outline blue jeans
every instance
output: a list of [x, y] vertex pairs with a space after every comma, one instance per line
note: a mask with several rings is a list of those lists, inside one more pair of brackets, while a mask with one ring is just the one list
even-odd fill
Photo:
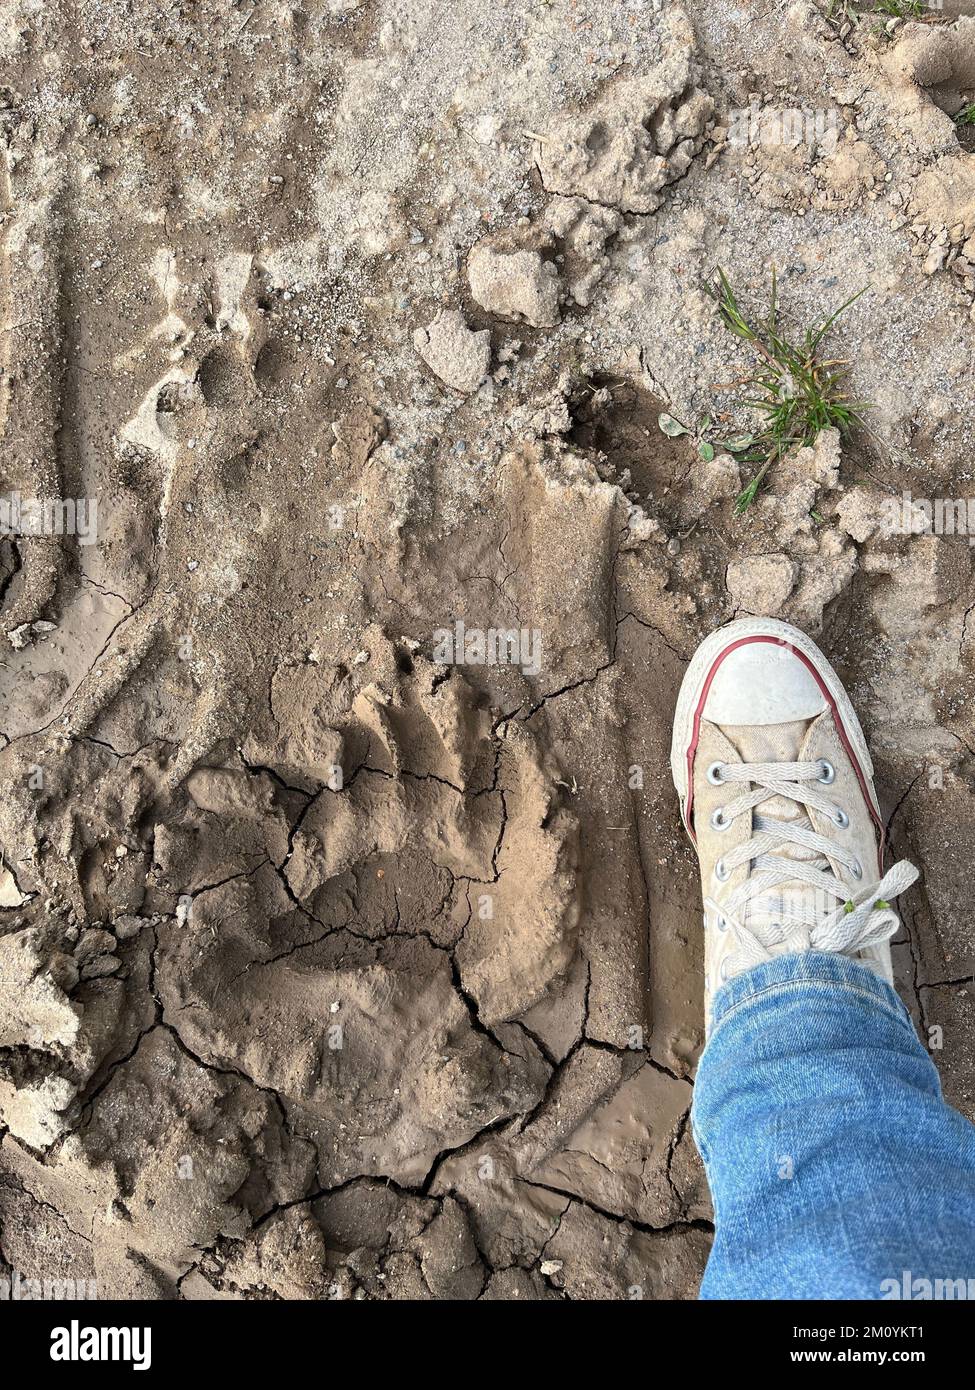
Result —
[[935, 1068], [895, 992], [864, 967], [838, 954], [814, 953], [781, 956], [731, 980], [715, 998], [711, 1033], [699, 1066], [692, 1108], [693, 1133], [704, 1162], [715, 1207], [716, 1237], [700, 1291], [703, 1299], [864, 1299], [954, 1296], [934, 1281], [967, 1280], [967, 1298], [975, 1298], [975, 1127], [944, 1102]]

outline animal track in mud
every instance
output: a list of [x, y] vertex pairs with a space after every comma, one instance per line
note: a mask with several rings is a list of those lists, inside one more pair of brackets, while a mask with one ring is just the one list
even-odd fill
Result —
[[[166, 1017], [178, 1020], [195, 1052], [239, 1069], [281, 1096], [297, 1127], [317, 1144], [321, 1183], [342, 1181], [356, 1173], [386, 1174], [411, 1183], [423, 1177], [437, 1153], [465, 1142], [490, 1118], [524, 1112], [537, 1102], [548, 1067], [535, 1048], [509, 1056], [489, 1031], [536, 1004], [569, 966], [575, 948], [570, 822], [556, 810], [526, 734], [501, 743], [460, 676], [438, 681], [436, 667], [414, 654], [407, 675], [392, 646], [372, 641], [371, 679], [357, 690], [312, 668], [281, 670], [272, 686], [267, 724], [251, 733], [242, 750], [250, 770], [202, 769], [191, 775], [185, 820], [170, 825], [156, 847], [158, 887], [165, 897], [182, 882], [219, 882], [227, 865], [211, 851], [235, 834], [266, 866], [195, 898], [192, 934], [175, 924], [162, 929], [157, 974]], [[355, 1098], [375, 1089], [373, 1140], [353, 1140]], [[281, 788], [309, 783], [309, 768], [330, 774], [332, 785], [291, 794]], [[320, 1021], [330, 1013], [341, 1044], [330, 1049]], [[268, 1035], [292, 1041], [268, 1054], [262, 1040]], [[475, 1014], [454, 990], [452, 955], [461, 987]], [[212, 855], [205, 863], [187, 859], [195, 848]]]

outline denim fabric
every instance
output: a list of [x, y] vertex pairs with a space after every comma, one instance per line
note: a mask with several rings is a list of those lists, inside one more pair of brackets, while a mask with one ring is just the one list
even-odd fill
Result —
[[704, 1161], [715, 1207], [716, 1239], [700, 1291], [704, 1299], [867, 1299], [939, 1296], [935, 1280], [968, 1280], [967, 1297], [975, 1299], [975, 1127], [943, 1102], [937, 1073], [896, 993], [866, 968], [840, 955], [814, 952], [781, 956], [731, 980], [715, 998], [710, 1036], [699, 1066], [692, 1109], [693, 1132]]

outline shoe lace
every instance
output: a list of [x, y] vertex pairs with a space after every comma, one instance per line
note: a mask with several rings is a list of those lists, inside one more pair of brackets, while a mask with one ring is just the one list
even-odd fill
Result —
[[[753, 812], [753, 837], [717, 860], [714, 874], [723, 882], [742, 864], [752, 864], [752, 873], [721, 903], [706, 897], [704, 907], [716, 916], [718, 928], [732, 930], [737, 948], [727, 959], [725, 977], [769, 960], [773, 948], [795, 939], [796, 948], [851, 954], [890, 939], [900, 927], [899, 919], [889, 903], [919, 878], [918, 870], [908, 860], [897, 861], [877, 882], [864, 882], [852, 892], [832, 871], [829, 860], [846, 867], [854, 878], [861, 879], [864, 868], [851, 850], [813, 830], [807, 814], [792, 820], [757, 813], [758, 808], [776, 796], [818, 811], [843, 827], [849, 819], [819, 786], [832, 780], [832, 769], [825, 760], [776, 763], [715, 764], [713, 780], [746, 786], [742, 794], [714, 813], [713, 826], [722, 830], [745, 812]], [[811, 888], [813, 893], [775, 894], [784, 883], [797, 881]], [[775, 898], [775, 921], [765, 920], [755, 909]], [[793, 855], [780, 853], [789, 846]]]

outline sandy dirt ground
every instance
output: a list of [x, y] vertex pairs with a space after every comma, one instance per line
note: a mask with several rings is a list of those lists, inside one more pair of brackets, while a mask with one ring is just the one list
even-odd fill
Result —
[[[40, 1281], [93, 1281], [100, 1295], [130, 1298], [679, 1299], [694, 1297], [712, 1237], [712, 1212], [687, 1117], [703, 1034], [699, 886], [666, 766], [673, 700], [690, 652], [712, 627], [742, 612], [780, 615], [814, 634], [847, 682], [871, 741], [893, 851], [923, 865], [894, 948], [898, 983], [958, 1108], [975, 1114], [973, 584], [969, 534], [902, 533], [890, 499], [975, 499], [975, 153], [955, 114], [975, 97], [975, 19], [947, 6], [917, 22], [826, 13], [811, 1], [487, 0], [6, 0], [0, 11], [2, 496], [76, 501], [75, 534], [7, 534], [0, 542], [0, 1273]], [[869, 431], [846, 446], [831, 432], [775, 468], [753, 507], [733, 513], [744, 472], [729, 454], [660, 433], [658, 413], [736, 431], [749, 423], [733, 384], [751, 364], [703, 289], [721, 264], [752, 311], [763, 312], [774, 264], [783, 311], [801, 328], [865, 287], [830, 339], [869, 411]]]

